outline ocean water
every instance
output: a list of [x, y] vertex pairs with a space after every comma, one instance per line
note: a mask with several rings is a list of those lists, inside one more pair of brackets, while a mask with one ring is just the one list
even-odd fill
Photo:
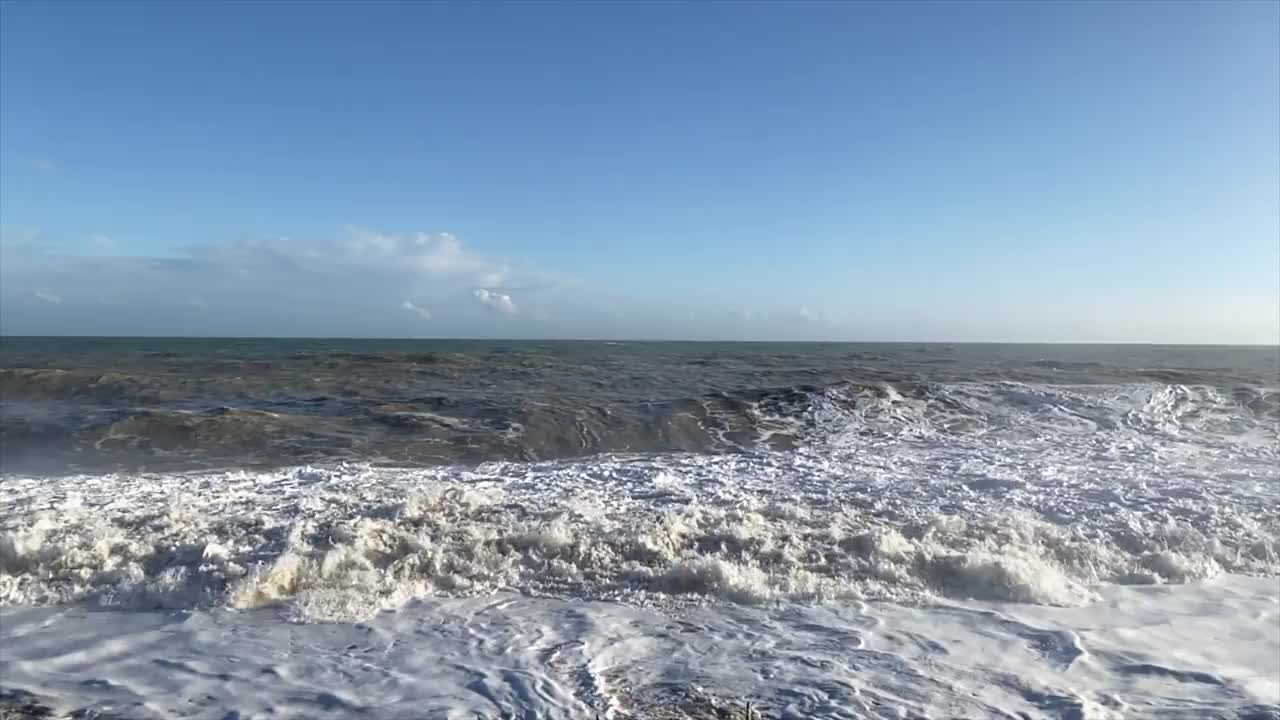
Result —
[[1280, 718], [1280, 349], [1184, 347], [5, 338], [0, 344], [0, 699], [132, 717], [747, 717], [813, 717]]

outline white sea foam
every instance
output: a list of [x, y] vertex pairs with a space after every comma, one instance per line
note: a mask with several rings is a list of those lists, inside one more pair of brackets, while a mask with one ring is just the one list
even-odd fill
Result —
[[917, 607], [877, 602], [830, 605], [722, 605], [671, 612], [620, 604], [496, 594], [466, 599], [426, 599], [358, 625], [285, 624], [276, 610], [167, 612], [86, 611], [76, 608], [7, 609], [0, 627], [0, 681], [11, 696], [85, 717], [170, 718], [330, 717], [593, 720], [748, 717], [781, 719], [1012, 718], [1107, 720], [1269, 720], [1280, 715], [1280, 613], [1274, 583], [1266, 579], [1223, 576], [1199, 587], [1103, 587], [1100, 602], [1085, 609], [970, 602]]
[[[259, 471], [4, 477], [0, 487], [0, 607], [6, 607], [4, 688], [47, 690], [62, 682], [26, 658], [50, 657], [50, 667], [91, 674], [93, 653], [62, 645], [43, 626], [147, 658], [161, 651], [121, 640], [91, 618], [109, 618], [148, 637], [171, 608], [192, 625], [189, 656], [151, 658], [233, 678], [195, 718], [237, 712], [241, 687], [272, 707], [284, 708], [314, 683], [316, 703], [352, 713], [376, 704], [368, 687], [397, 687], [403, 698], [433, 698], [443, 717], [502, 715], [579, 718], [699, 698], [698, 683], [724, 696], [753, 697], [788, 717], [1012, 716], [1051, 717], [1231, 717], [1280, 700], [1266, 673], [1280, 650], [1274, 630], [1280, 568], [1280, 450], [1272, 419], [1231, 410], [1236, 400], [1204, 388], [1160, 385], [1066, 388], [1001, 383], [939, 386], [925, 402], [887, 387], [819, 391], [803, 413], [756, 423], [800, 438], [798, 450], [737, 454], [608, 455], [569, 461], [412, 469], [355, 464]], [[425, 662], [397, 647], [406, 634], [432, 643], [432, 662], [454, 665], [436, 684], [397, 684]], [[353, 637], [360, 627], [377, 627], [385, 658], [344, 656], [332, 639]], [[240, 657], [278, 672], [278, 688], [221, 668], [203, 653]], [[124, 688], [106, 698], [154, 698], [168, 683], [125, 668]], [[1261, 642], [1238, 661], [1197, 644], [1197, 633]], [[270, 643], [299, 643], [318, 650], [316, 659], [270, 660]], [[86, 687], [58, 690], [50, 702], [67, 708], [104, 700]], [[530, 647], [514, 665], [494, 659], [506, 642]], [[1181, 624], [1152, 631], [1164, 611], [1176, 613]], [[337, 680], [346, 661], [366, 687]], [[455, 635], [431, 636], [434, 616]], [[704, 666], [714, 660], [743, 673]]]
[[608, 457], [576, 462], [407, 470], [354, 466], [280, 471], [50, 478], [8, 477], [0, 494], [0, 603], [49, 604], [89, 598], [110, 605], [179, 607], [292, 603], [299, 618], [351, 620], [433, 594], [463, 595], [513, 589], [531, 593], [664, 604], [716, 597], [742, 602], [882, 598], [918, 603], [935, 597], [978, 598], [1065, 606], [1091, 603], [1099, 583], [1180, 583], [1230, 573], [1280, 574], [1280, 521], [1271, 508], [1277, 498], [1272, 480], [1245, 459], [1226, 480], [1204, 474], [1200, 456], [1159, 447], [1150, 458], [1069, 466], [1067, 460], [1025, 455], [1020, 463], [959, 453], [953, 444], [920, 449], [904, 440], [890, 452], [873, 453], [853, 443], [801, 452], [735, 456]]

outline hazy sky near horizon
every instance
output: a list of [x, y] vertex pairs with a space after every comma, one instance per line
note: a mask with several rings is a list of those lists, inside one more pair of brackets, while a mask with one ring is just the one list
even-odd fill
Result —
[[537, 2], [0, 3], [0, 332], [7, 334], [131, 334], [1280, 343], [1280, 2], [1204, 3]]

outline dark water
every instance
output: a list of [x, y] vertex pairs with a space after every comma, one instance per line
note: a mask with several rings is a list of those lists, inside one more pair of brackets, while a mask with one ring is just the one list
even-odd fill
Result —
[[981, 422], [975, 409], [939, 389], [967, 384], [1002, 389], [1002, 402], [1024, 402], [1027, 387], [1154, 385], [1211, 388], [1240, 416], [1270, 422], [1276, 419], [1280, 355], [1275, 347], [525, 342], [316, 340], [5, 338], [0, 343], [0, 433], [5, 471], [37, 472], [116, 469], [174, 469], [233, 465], [260, 466], [356, 460], [402, 465], [474, 463], [490, 460], [532, 461], [613, 452], [746, 452], [789, 449], [814, 421], [814, 397], [863, 407], [869, 401], [911, 402], [948, 420], [939, 427], [959, 433]]

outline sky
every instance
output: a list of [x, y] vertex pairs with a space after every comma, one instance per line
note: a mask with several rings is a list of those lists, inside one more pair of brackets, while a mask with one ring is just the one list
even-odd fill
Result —
[[12, 0], [0, 3], [0, 334], [30, 334], [1227, 343], [1280, 343], [1280, 3], [645, 2], [81, 3]]

